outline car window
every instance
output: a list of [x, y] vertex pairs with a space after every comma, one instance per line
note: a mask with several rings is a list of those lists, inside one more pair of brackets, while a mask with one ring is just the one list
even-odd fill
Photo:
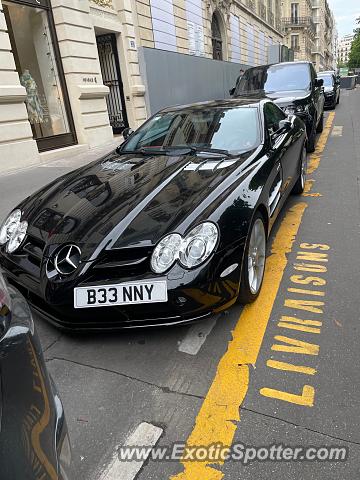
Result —
[[274, 104], [272, 103], [266, 103], [264, 107], [264, 114], [266, 126], [270, 134], [270, 135], [277, 131], [279, 128], [279, 123], [280, 121], [285, 119], [287, 117], [286, 116], [283, 111]]
[[321, 76], [322, 75], [318, 76], [319, 79], [323, 79], [324, 82], [323, 85], [329, 87], [333, 87], [335, 79], [334, 78], [332, 75], [327, 75]]
[[242, 78], [237, 86], [234, 94], [235, 96], [252, 92], [262, 91], [268, 94], [278, 92], [305, 90], [309, 90], [311, 86], [311, 79], [310, 70], [308, 64], [283, 64], [257, 67], [249, 69], [245, 72]]
[[171, 147], [189, 147], [225, 149], [231, 152], [237, 152], [256, 148], [260, 142], [258, 111], [257, 106], [205, 107], [196, 107], [161, 113], [156, 115], [136, 131], [121, 150], [125, 152], [146, 147], [162, 148]]

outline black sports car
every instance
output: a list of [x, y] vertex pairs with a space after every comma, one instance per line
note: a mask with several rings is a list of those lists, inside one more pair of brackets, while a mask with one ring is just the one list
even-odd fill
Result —
[[0, 476], [1, 480], [68, 480], [71, 455], [66, 423], [63, 408], [55, 387], [47, 372], [30, 310], [23, 296], [14, 288], [6, 285], [0, 272]]
[[237, 299], [244, 303], [254, 301], [261, 287], [264, 269], [266, 241], [276, 217], [290, 191], [303, 192], [306, 164], [306, 130], [303, 121], [295, 116], [287, 117], [280, 108], [268, 99], [236, 99], [201, 103], [165, 109], [153, 116], [135, 132], [125, 132], [126, 140], [117, 150], [103, 158], [59, 178], [22, 202], [5, 221], [0, 232], [0, 261], [10, 281], [24, 292], [33, 306], [50, 321], [65, 329], [98, 329], [151, 326], [162, 324], [175, 324], [204, 318], [233, 304]]

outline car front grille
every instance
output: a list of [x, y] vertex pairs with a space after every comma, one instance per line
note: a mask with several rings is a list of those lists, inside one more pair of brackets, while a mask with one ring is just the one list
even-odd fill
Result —
[[150, 271], [150, 260], [153, 249], [153, 247], [134, 247], [128, 248], [116, 249], [104, 252], [96, 262], [93, 267], [93, 274], [97, 277], [112, 278], [137, 275], [146, 273]]

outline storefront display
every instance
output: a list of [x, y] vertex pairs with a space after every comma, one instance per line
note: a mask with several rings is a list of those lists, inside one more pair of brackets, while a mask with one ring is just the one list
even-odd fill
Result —
[[77, 143], [60, 58], [55, 39], [55, 33], [50, 5], [47, 1], [43, 0], [21, 2], [4, 0], [3, 6], [16, 66], [22, 86], [26, 89], [27, 97], [25, 101], [34, 138], [37, 140], [39, 150], [42, 151], [70, 145]]

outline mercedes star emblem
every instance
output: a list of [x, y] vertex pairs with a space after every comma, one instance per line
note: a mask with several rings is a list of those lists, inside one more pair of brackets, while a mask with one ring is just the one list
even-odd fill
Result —
[[59, 274], [64, 275], [69, 275], [75, 271], [78, 267], [81, 261], [81, 251], [79, 247], [75, 245], [66, 245], [59, 250], [56, 254], [54, 258], [54, 264], [55, 268]]

